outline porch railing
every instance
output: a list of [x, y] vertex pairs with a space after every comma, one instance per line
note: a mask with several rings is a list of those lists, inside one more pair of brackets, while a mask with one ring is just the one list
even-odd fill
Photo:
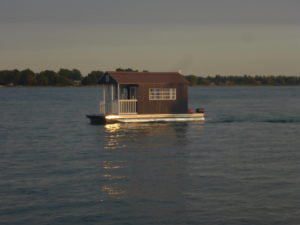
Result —
[[137, 100], [135, 99], [132, 99], [128, 100], [119, 100], [119, 113], [122, 114], [136, 114], [137, 112]]
[[100, 109], [100, 113], [107, 114], [136, 114], [137, 112], [137, 100], [135, 99], [126, 99], [124, 100], [116, 100], [107, 102], [101, 101], [100, 101], [99, 105]]
[[100, 101], [99, 104], [99, 111], [101, 114], [105, 114], [106, 112], [105, 102], [104, 101]]

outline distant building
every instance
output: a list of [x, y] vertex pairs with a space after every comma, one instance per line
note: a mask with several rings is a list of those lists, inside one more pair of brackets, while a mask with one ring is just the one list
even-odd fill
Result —
[[72, 84], [76, 86], [79, 86], [81, 84], [81, 80], [72, 80]]

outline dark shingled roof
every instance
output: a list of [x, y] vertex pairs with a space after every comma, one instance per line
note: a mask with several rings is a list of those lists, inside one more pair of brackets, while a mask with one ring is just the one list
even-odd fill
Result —
[[107, 71], [109, 72], [105, 72], [110, 75], [116, 82], [123, 84], [129, 84], [150, 83], [174, 83], [179, 84], [177, 83], [188, 84], [190, 83], [179, 73], [177, 72], [123, 72]]

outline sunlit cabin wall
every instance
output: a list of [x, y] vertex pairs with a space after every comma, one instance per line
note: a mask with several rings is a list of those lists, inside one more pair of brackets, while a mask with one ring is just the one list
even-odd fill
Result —
[[[138, 100], [137, 107], [137, 114], [163, 114], [186, 113], [188, 109], [188, 86], [184, 84], [149, 84], [144, 83], [138, 85], [138, 89], [137, 100]], [[176, 88], [176, 100], [149, 100], [149, 88]]]

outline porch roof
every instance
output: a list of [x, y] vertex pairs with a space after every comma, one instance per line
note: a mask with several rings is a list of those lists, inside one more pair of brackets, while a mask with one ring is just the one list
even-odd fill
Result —
[[180, 73], [176, 72], [123, 72], [109, 71], [105, 73], [108, 74], [118, 83], [123, 84], [129, 84], [150, 83], [166, 83], [171, 84], [169, 83], [176, 84], [180, 84], [178, 83], [185, 84], [189, 84], [189, 83]]

